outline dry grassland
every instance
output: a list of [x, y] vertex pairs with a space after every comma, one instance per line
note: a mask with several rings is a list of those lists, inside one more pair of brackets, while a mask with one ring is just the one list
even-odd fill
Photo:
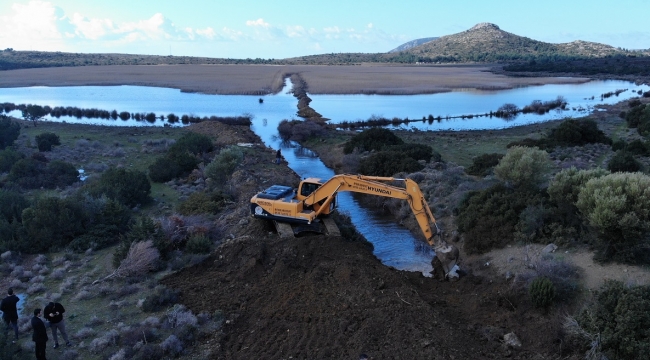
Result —
[[131, 85], [176, 88], [183, 91], [213, 94], [266, 94], [280, 92], [285, 76], [298, 73], [306, 81], [310, 94], [419, 94], [445, 92], [456, 89], [507, 89], [532, 85], [587, 82], [588, 78], [531, 77], [510, 77], [490, 72], [490, 65], [423, 66], [368, 65], [354, 66], [290, 65], [279, 66], [267, 65], [124, 65], [120, 66], [99, 66], [40, 68], [3, 71], [0, 77], [0, 87], [52, 86], [117, 85]]

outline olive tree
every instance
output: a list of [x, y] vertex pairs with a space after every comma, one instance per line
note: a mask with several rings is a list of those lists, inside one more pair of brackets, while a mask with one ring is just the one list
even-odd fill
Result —
[[23, 119], [33, 122], [34, 126], [37, 126], [37, 122], [39, 121], [49, 113], [46, 108], [38, 105], [33, 105], [29, 104], [22, 111]]
[[643, 253], [648, 251], [646, 244], [647, 234], [650, 229], [650, 176], [640, 173], [615, 173], [589, 180], [580, 191], [576, 205], [591, 225], [598, 231], [599, 241], [603, 248], [605, 258], [629, 262], [638, 262]]
[[531, 148], [527, 147], [515, 146], [508, 150], [506, 154], [494, 169], [494, 173], [498, 178], [515, 187], [533, 187], [539, 185], [545, 181], [551, 166], [551, 162], [547, 153], [536, 147]]

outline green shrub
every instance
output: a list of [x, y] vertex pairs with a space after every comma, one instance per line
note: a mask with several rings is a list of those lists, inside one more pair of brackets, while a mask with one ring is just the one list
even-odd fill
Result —
[[626, 121], [629, 128], [637, 128], [641, 120], [641, 118], [645, 111], [646, 106], [642, 104], [633, 107], [627, 112], [626, 117]]
[[189, 253], [198, 254], [206, 254], [210, 252], [212, 244], [212, 242], [209, 237], [203, 234], [197, 234], [190, 237], [185, 246], [185, 250]]
[[218, 185], [225, 183], [243, 159], [243, 151], [237, 146], [233, 145], [223, 149], [219, 153], [205, 168], [204, 172], [205, 176], [213, 180]]
[[612, 144], [612, 150], [614, 151], [623, 150], [626, 148], [627, 144], [626, 140], [620, 139], [615, 141]]
[[172, 245], [170, 239], [167, 238], [162, 230], [160, 223], [146, 216], [143, 216], [136, 219], [131, 225], [126, 235], [121, 237], [121, 241], [116, 248], [113, 254], [113, 266], [117, 268], [126, 257], [132, 243], [151, 240], [158, 251], [162, 260], [167, 260], [172, 249]]
[[505, 155], [494, 169], [495, 175], [500, 179], [516, 187], [533, 187], [537, 186], [547, 179], [546, 177], [551, 167], [551, 162], [546, 152], [537, 148], [531, 148], [515, 146], [509, 149]]
[[176, 178], [188, 175], [194, 169], [198, 166], [199, 161], [195, 156], [188, 152], [175, 152], [173, 153], [169, 153], [164, 156], [157, 159], [148, 168], [151, 181], [159, 183], [166, 182]]
[[640, 173], [628, 173], [620, 172], [589, 180], [581, 189], [578, 196], [577, 207], [589, 222], [598, 232], [599, 257], [604, 260], [612, 260], [634, 263], [646, 263], [650, 258], [650, 252], [647, 248], [647, 234], [650, 228], [650, 176]]
[[618, 150], [610, 160], [607, 166], [607, 169], [612, 172], [635, 172], [641, 170], [641, 164], [635, 159], [633, 154], [625, 150]]
[[18, 137], [20, 133], [20, 124], [16, 123], [5, 117], [1, 117], [0, 120], [0, 150], [3, 150], [8, 147], [11, 146]]
[[422, 144], [403, 144], [401, 145], [395, 145], [386, 147], [386, 151], [395, 152], [411, 158], [415, 160], [423, 160], [429, 162], [433, 157], [433, 161], [437, 162], [441, 161], [441, 155], [433, 150], [430, 146]]
[[531, 282], [529, 289], [529, 294], [533, 303], [535, 307], [540, 308], [546, 308], [553, 304], [554, 299], [556, 294], [555, 287], [551, 280], [545, 277], [537, 277]]
[[486, 176], [490, 174], [492, 170], [499, 162], [504, 156], [503, 154], [492, 153], [490, 154], [483, 154], [478, 156], [474, 158], [471, 166], [466, 170], [467, 174], [471, 175], [480, 176]]
[[468, 193], [455, 212], [458, 229], [465, 237], [465, 248], [468, 253], [483, 253], [496, 248], [501, 248], [513, 242], [516, 227], [520, 220], [520, 215], [526, 207], [540, 203], [542, 198], [541, 193], [517, 191], [507, 188], [502, 184], [498, 184], [490, 188], [480, 191], [472, 191]]
[[147, 296], [142, 304], [142, 310], [145, 312], [155, 312], [163, 310], [172, 305], [177, 303], [179, 299], [179, 292], [175, 290], [167, 288], [163, 286], [158, 286], [155, 290], [153, 294]]
[[606, 136], [602, 131], [598, 129], [597, 123], [593, 120], [589, 119], [585, 119], [577, 120], [569, 119], [564, 121], [556, 128], [552, 129], [548, 136], [548, 139], [555, 144], [563, 146], [579, 146], [591, 143], [600, 143], [611, 144], [611, 139]]
[[633, 155], [644, 156], [650, 156], [650, 147], [647, 142], [642, 141], [642, 140], [637, 139], [632, 141], [626, 145], [625, 150], [633, 154]]
[[188, 152], [195, 155], [212, 151], [214, 147], [211, 138], [205, 135], [192, 132], [189, 132], [177, 140], [176, 143], [171, 146], [169, 150], [169, 153], [175, 154]]
[[600, 339], [600, 350], [610, 359], [646, 359], [649, 353], [650, 345], [650, 338], [647, 333], [650, 328], [650, 286], [625, 286], [622, 282], [607, 280], [602, 288], [596, 292], [595, 301], [581, 311], [575, 319], [584, 331], [594, 336], [598, 335]]
[[360, 161], [358, 169], [359, 173], [366, 175], [379, 176], [386, 176], [388, 177], [400, 172], [406, 172], [410, 173], [422, 170], [424, 166], [413, 159], [396, 152], [390, 152], [382, 151], [380, 152], [374, 153]]
[[86, 191], [92, 196], [97, 197], [105, 196], [108, 198], [113, 199], [129, 207], [133, 207], [139, 204], [146, 204], [150, 199], [151, 184], [146, 176], [143, 172], [136, 170], [129, 170], [122, 168], [111, 168], [106, 171], [97, 179], [91, 182], [85, 186]]
[[25, 189], [31, 189], [42, 188], [52, 189], [58, 187], [65, 187], [79, 180], [77, 169], [71, 164], [57, 160], [50, 163], [45, 163], [31, 158], [27, 158], [16, 161], [10, 171], [7, 179]]
[[60, 141], [59, 136], [55, 134], [50, 132], [45, 132], [47, 133], [42, 133], [36, 136], [35, 138], [39, 151], [43, 152], [47, 151], [51, 151], [53, 146], [60, 145]]
[[20, 153], [8, 148], [9, 149], [0, 150], [0, 173], [2, 173], [10, 171], [13, 165], [19, 160], [24, 159], [24, 154]]
[[21, 238], [21, 250], [30, 253], [38, 253], [62, 249], [70, 243], [75, 237], [84, 233], [84, 221], [85, 217], [79, 204], [69, 199], [62, 199], [54, 197], [47, 197], [39, 200], [32, 206], [23, 210], [22, 215], [23, 225], [25, 233]]
[[344, 147], [344, 154], [351, 154], [356, 147], [360, 152], [376, 150], [375, 151], [382, 150], [384, 147], [394, 145], [400, 145], [404, 143], [402, 139], [397, 136], [390, 130], [382, 128], [370, 128], [356, 135], [347, 142]]
[[21, 222], [22, 211], [30, 205], [27, 200], [23, 195], [18, 192], [13, 191], [4, 189], [0, 189], [0, 218], [4, 219], [9, 223], [16, 221]]
[[180, 214], [184, 215], [207, 214], [215, 214], [223, 208], [227, 199], [221, 192], [213, 192], [209, 193], [203, 192], [194, 192], [184, 201], [179, 204], [177, 209]]

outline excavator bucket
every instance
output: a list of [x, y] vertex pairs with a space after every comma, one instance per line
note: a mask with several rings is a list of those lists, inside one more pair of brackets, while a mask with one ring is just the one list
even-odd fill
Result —
[[450, 245], [443, 241], [440, 241], [437, 246], [435, 246], [434, 250], [436, 254], [432, 260], [433, 274], [435, 278], [442, 280], [448, 279], [453, 281], [458, 280], [459, 276], [458, 271], [459, 250], [455, 245]]

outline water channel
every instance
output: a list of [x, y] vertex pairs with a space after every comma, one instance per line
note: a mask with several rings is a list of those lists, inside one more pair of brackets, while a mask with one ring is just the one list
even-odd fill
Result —
[[[510, 121], [494, 118], [452, 119], [439, 121], [410, 123], [401, 127], [433, 131], [442, 130], [497, 129], [573, 116], [584, 116], [598, 104], [614, 103], [637, 95], [638, 91], [649, 91], [650, 87], [622, 81], [594, 81], [578, 85], [546, 85], [500, 91], [462, 91], [429, 95], [392, 96], [376, 95], [310, 95], [314, 109], [335, 123], [350, 120], [364, 120], [374, 116], [395, 117], [417, 119], [430, 115], [441, 117], [488, 113], [507, 102], [522, 107], [535, 100], [550, 101], [561, 95], [567, 99], [570, 111], [552, 112], [545, 115], [521, 115]], [[145, 113], [205, 116], [237, 116], [248, 114], [253, 116], [252, 129], [269, 148], [280, 148], [291, 169], [302, 177], [329, 178], [335, 174], [321, 162], [317, 155], [295, 143], [281, 141], [277, 134], [277, 125], [284, 119], [296, 119], [297, 100], [287, 92], [260, 97], [236, 95], [208, 95], [193, 93], [183, 93], [174, 89], [131, 86], [87, 86], [83, 87], [33, 87], [0, 89], [0, 102], [57, 106], [66, 106]], [[428, 273], [433, 252], [406, 229], [393, 221], [359, 205], [358, 201], [348, 192], [339, 195], [339, 210], [348, 213], [357, 229], [374, 245], [374, 253], [384, 264], [398, 269]], [[154, 123], [131, 120], [109, 120], [62, 117], [51, 121], [122, 126], [163, 126], [163, 122], [158, 120]], [[617, 96], [601, 99], [601, 94], [628, 89]], [[20, 113], [15, 111], [10, 115], [19, 117]]]

